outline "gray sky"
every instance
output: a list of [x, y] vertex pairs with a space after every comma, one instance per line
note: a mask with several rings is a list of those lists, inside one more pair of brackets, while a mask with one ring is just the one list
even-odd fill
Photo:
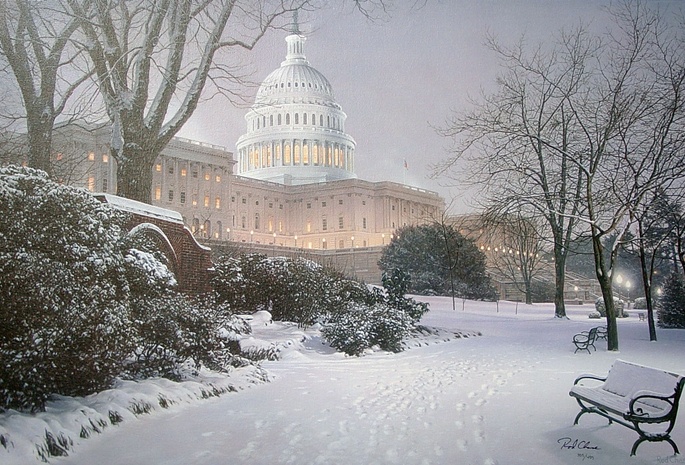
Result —
[[[347, 115], [346, 130], [356, 141], [356, 173], [362, 179], [373, 181], [395, 181], [438, 192], [450, 203], [454, 198], [453, 212], [469, 211], [468, 201], [458, 188], [443, 185], [446, 181], [430, 179], [431, 166], [447, 156], [448, 141], [437, 134], [430, 124], [441, 126], [453, 110], [464, 109], [469, 95], [477, 96], [481, 87], [492, 88], [498, 69], [494, 55], [482, 45], [488, 31], [505, 43], [516, 40], [524, 33], [531, 44], [547, 40], [564, 26], [576, 26], [581, 21], [590, 22], [593, 29], [604, 29], [601, 6], [608, 2], [596, 0], [428, 0], [422, 8], [411, 8], [414, 1], [398, 1], [388, 20], [371, 22], [347, 5], [301, 15], [301, 30], [308, 37], [304, 51], [310, 64], [330, 80], [337, 101]], [[178, 135], [222, 146], [234, 151], [237, 138], [246, 131], [244, 116], [247, 108], [236, 108], [219, 96], [197, 108], [193, 118]], [[254, 80], [261, 81], [285, 59], [285, 31], [271, 31], [248, 57], [255, 69]], [[652, 2], [666, 6], [683, 5], [682, 0]], [[257, 88], [248, 91], [253, 96]], [[404, 170], [404, 159], [409, 166]]]

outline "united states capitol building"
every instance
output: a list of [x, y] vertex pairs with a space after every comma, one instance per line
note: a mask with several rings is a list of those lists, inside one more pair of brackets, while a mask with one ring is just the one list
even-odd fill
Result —
[[[287, 51], [284, 62], [264, 79], [246, 116], [247, 130], [237, 141], [235, 154], [225, 148], [181, 138], [174, 138], [155, 162], [152, 198], [153, 205], [180, 212], [187, 226], [198, 239], [324, 250], [381, 246], [388, 243], [398, 227], [434, 221], [439, 218], [444, 208], [444, 200], [436, 193], [394, 182], [371, 182], [360, 179], [355, 175], [356, 142], [345, 131], [346, 115], [335, 99], [331, 84], [324, 75], [309, 64], [304, 53], [305, 38], [296, 28], [286, 37]], [[70, 125], [56, 131], [54, 140], [65, 183], [82, 186], [93, 192], [116, 193], [116, 164], [109, 154], [110, 127], [88, 128]], [[77, 161], [69, 167], [67, 159]]]

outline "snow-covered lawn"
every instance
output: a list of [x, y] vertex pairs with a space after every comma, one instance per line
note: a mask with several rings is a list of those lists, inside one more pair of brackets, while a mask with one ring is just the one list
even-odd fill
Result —
[[[551, 304], [529, 306], [505, 302], [495, 303], [467, 302], [453, 311], [450, 298], [428, 298], [430, 310], [421, 323], [447, 330], [412, 342], [412, 348], [398, 354], [375, 352], [356, 358], [335, 353], [321, 343], [316, 331], [303, 332], [290, 325], [257, 323], [253, 343], [261, 346], [266, 341], [284, 341], [281, 360], [262, 364], [274, 379], [270, 383], [253, 384], [251, 388], [200, 401], [175, 403], [169, 409], [128, 419], [86, 439], [77, 439], [68, 457], [49, 459], [54, 464], [163, 464], [167, 465], [288, 464], [583, 464], [632, 464], [685, 463], [685, 458], [675, 456], [667, 443], [642, 443], [635, 458], [628, 455], [638, 434], [619, 425], [607, 426], [607, 420], [595, 415], [584, 415], [578, 426], [571, 426], [579, 408], [568, 392], [579, 373], [605, 374], [617, 358], [685, 374], [685, 330], [658, 330], [659, 342], [649, 342], [646, 322], [637, 320], [637, 312], [619, 322], [621, 353], [607, 352], [603, 340], [595, 353], [573, 353], [572, 335], [604, 322], [587, 318], [593, 306], [569, 306], [570, 320], [555, 320]], [[0, 446], [0, 463], [30, 463], [34, 455], [9, 454]], [[681, 449], [685, 448], [685, 419], [682, 410], [672, 436]]]

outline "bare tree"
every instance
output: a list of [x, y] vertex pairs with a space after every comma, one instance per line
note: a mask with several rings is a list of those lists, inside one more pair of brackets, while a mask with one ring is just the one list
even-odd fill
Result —
[[[200, 101], [206, 87], [211, 84], [217, 91], [229, 94], [244, 81], [231, 49], [252, 49], [269, 29], [276, 26], [280, 18], [308, 5], [308, 0], [242, 2], [231, 0], [192, 2], [181, 0], [162, 0], [155, 2], [141, 0], [122, 2], [103, 0], [67, 0], [71, 12], [78, 21], [84, 36], [82, 47], [88, 52], [112, 128], [111, 154], [117, 163], [118, 194], [127, 197], [149, 203], [151, 199], [152, 168], [157, 157], [171, 139], [189, 119]], [[216, 60], [219, 52], [226, 54], [226, 60]]]
[[[669, 27], [661, 14], [638, 2], [628, 2], [609, 12], [614, 23], [605, 37], [593, 37], [583, 28], [561, 36], [548, 53], [539, 48], [527, 56], [520, 45], [510, 50], [494, 47], [512, 70], [499, 79], [499, 92], [487, 96], [474, 113], [455, 119], [444, 132], [448, 136], [462, 137], [455, 153], [441, 168], [450, 170], [460, 159], [469, 157], [475, 169], [468, 174], [483, 184], [487, 204], [499, 206], [500, 211], [537, 212], [547, 220], [554, 243], [554, 255], [557, 268], [557, 317], [563, 294], [563, 269], [570, 239], [579, 225], [588, 228], [593, 247], [596, 275], [607, 311], [608, 350], [618, 350], [618, 336], [612, 286], [612, 271], [626, 232], [630, 230], [637, 208], [648, 200], [656, 187], [678, 182], [683, 178], [683, 52], [682, 29]], [[604, 244], [609, 235], [617, 237], [607, 254]]]
[[71, 39], [78, 27], [78, 22], [64, 12], [58, 1], [49, 2], [30, 0], [0, 0], [0, 52], [8, 64], [6, 69], [13, 77], [20, 91], [27, 133], [28, 164], [32, 167], [42, 169], [49, 174], [53, 173], [51, 158], [52, 130], [56, 120], [64, 112], [68, 102], [80, 85], [89, 78], [89, 74], [78, 66], [82, 51], [72, 46]]
[[527, 54], [523, 41], [511, 48], [503, 47], [491, 39], [488, 43], [508, 71], [497, 77], [498, 88], [496, 92], [482, 95], [480, 101], [473, 101], [474, 110], [454, 115], [439, 132], [454, 141], [451, 156], [435, 169], [435, 173], [478, 188], [482, 205], [499, 216], [510, 215], [544, 219], [549, 232], [555, 267], [555, 317], [566, 317], [564, 298], [565, 265], [570, 243], [575, 232], [582, 204], [581, 199], [582, 179], [580, 170], [574, 163], [572, 123], [572, 114], [565, 99], [583, 84], [585, 60], [594, 53], [595, 43], [587, 39], [586, 31], [580, 28], [571, 34], [562, 34], [548, 51], [540, 47]]
[[[618, 336], [612, 287], [613, 269], [619, 251], [640, 207], [648, 203], [659, 187], [667, 187], [683, 179], [685, 164], [683, 160], [683, 144], [685, 140], [683, 95], [685, 79], [685, 61], [682, 53], [683, 43], [676, 45], [678, 34], [671, 34], [661, 15], [636, 1], [612, 12], [617, 26], [609, 37], [604, 54], [599, 55], [585, 92], [577, 94], [568, 99], [573, 112], [583, 156], [578, 160], [585, 182], [586, 221], [589, 226], [594, 252], [596, 274], [607, 310], [608, 350], [618, 350]], [[610, 234], [615, 234], [617, 238], [608, 254], [604, 254], [604, 240]], [[667, 36], [672, 47], [661, 47]]]
[[503, 276], [511, 280], [519, 291], [525, 296], [525, 302], [530, 305], [533, 300], [533, 280], [543, 271], [541, 258], [543, 241], [540, 236], [540, 231], [544, 229], [544, 225], [538, 224], [535, 219], [526, 218], [518, 214], [501, 215], [496, 210], [483, 214], [483, 229], [488, 232], [487, 244], [490, 249], [486, 253], [490, 267], [496, 270]]

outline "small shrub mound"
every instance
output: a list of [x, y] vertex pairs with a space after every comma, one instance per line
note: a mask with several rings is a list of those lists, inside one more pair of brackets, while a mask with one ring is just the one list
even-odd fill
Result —
[[385, 291], [374, 293], [374, 301], [371, 305], [352, 302], [335, 312], [331, 313], [322, 326], [322, 335], [333, 347], [350, 355], [361, 355], [366, 349], [376, 346], [383, 350], [398, 352], [402, 350], [401, 342], [408, 335], [428, 309], [427, 304], [417, 302], [404, 296], [408, 285], [409, 279], [407, 275], [399, 269], [394, 269], [391, 274], [385, 273], [383, 279]]

